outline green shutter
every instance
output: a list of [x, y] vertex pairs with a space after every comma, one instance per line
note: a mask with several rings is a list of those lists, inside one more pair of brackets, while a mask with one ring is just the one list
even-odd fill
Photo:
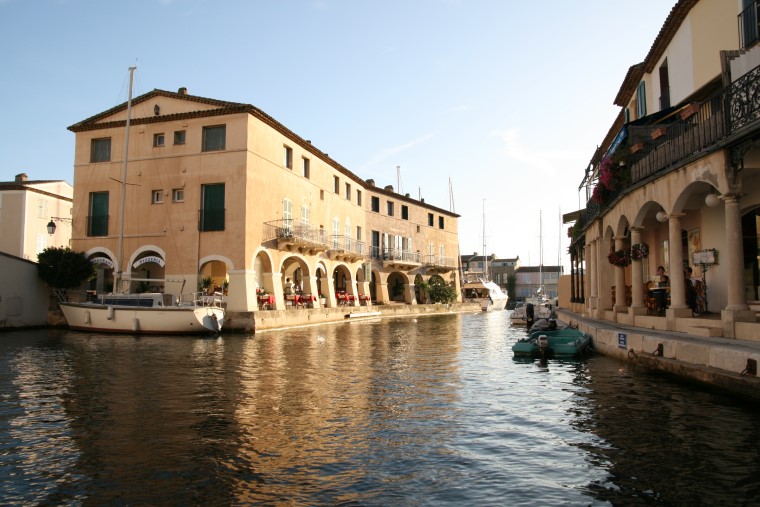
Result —
[[90, 194], [90, 216], [88, 222], [89, 236], [108, 236], [108, 230], [109, 195], [108, 192], [98, 192]]
[[203, 185], [201, 218], [200, 231], [215, 231], [224, 230], [224, 218], [225, 205], [224, 192], [225, 188], [224, 184], [216, 184], [212, 185]]

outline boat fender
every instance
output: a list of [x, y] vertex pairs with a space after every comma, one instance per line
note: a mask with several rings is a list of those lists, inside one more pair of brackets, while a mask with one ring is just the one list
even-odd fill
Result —
[[109, 306], [107, 309], [107, 319], [109, 320], [113, 320], [114, 316], [114, 308], [113, 306]]
[[139, 320], [136, 316], [133, 320], [132, 331], [135, 332], [139, 331], [140, 329]]
[[89, 324], [91, 323], [90, 316], [90, 312], [87, 310], [85, 310], [84, 315], [84, 322], [85, 324]]

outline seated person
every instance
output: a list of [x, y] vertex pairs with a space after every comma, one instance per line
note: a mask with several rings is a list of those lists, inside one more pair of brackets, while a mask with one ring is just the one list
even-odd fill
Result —
[[[666, 290], [654, 290], [653, 295], [657, 303], [658, 314], [664, 314], [667, 304], [667, 294]], [[663, 266], [658, 266], [656, 279], [659, 280], [657, 284], [658, 288], [664, 288], [669, 287], [669, 277], [665, 274], [665, 270]]]
[[697, 303], [697, 295], [696, 288], [692, 279], [692, 275], [693, 271], [691, 267], [685, 267], [684, 270], [684, 281], [686, 296], [686, 302], [688, 307], [691, 308], [692, 312], [698, 314]]

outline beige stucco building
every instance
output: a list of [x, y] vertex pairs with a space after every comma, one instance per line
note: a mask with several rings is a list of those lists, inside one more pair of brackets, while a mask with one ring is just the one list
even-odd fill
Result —
[[[73, 190], [70, 184], [61, 180], [29, 180], [27, 174], [21, 173], [15, 176], [14, 181], [0, 182], [0, 251], [25, 259], [37, 262], [38, 254], [48, 247], [70, 246]], [[56, 225], [54, 234], [48, 234], [48, 224], [52, 221]]]
[[[697, 335], [760, 339], [760, 329], [754, 309], [759, 301], [760, 271], [758, 264], [760, 237], [760, 109], [757, 98], [760, 67], [756, 2], [713, 0], [681, 0], [676, 3], [643, 62], [631, 66], [614, 101], [622, 110], [587, 167], [582, 183], [588, 202], [585, 209], [566, 215], [572, 239], [571, 299], [574, 310], [591, 316], [645, 328], [682, 331]], [[668, 274], [668, 309], [661, 316], [653, 301], [652, 278], [661, 264]], [[686, 292], [689, 285], [702, 292], [694, 299]], [[684, 267], [693, 267], [693, 278], [685, 279]]]
[[[126, 185], [122, 187], [127, 104], [120, 105], [69, 127], [76, 135], [74, 191], [73, 250], [82, 251], [98, 266], [98, 278], [91, 288], [103, 291], [112, 290], [113, 271], [120, 266], [127, 280], [117, 291], [156, 289], [174, 293], [192, 293], [204, 279], [210, 279], [210, 290], [224, 292], [228, 310], [242, 312], [288, 308], [294, 301], [284, 293], [286, 284], [292, 283], [306, 295], [314, 296], [314, 307], [344, 304], [385, 304], [395, 300], [415, 304], [425, 298], [415, 291], [415, 283], [438, 276], [459, 289], [456, 265], [458, 215], [363, 180], [310, 143], [252, 105], [192, 96], [182, 87], [176, 93], [157, 89], [132, 100]], [[120, 203], [124, 192], [124, 244], [119, 248]]]

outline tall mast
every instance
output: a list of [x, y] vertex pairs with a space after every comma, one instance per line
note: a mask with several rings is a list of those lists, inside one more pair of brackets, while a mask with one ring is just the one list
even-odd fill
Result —
[[121, 197], [119, 217], [119, 240], [118, 244], [116, 270], [114, 274], [114, 291], [118, 292], [119, 288], [119, 284], [122, 278], [123, 245], [125, 212], [126, 190], [127, 166], [129, 143], [129, 134], [131, 114], [133, 83], [133, 76], [137, 66], [131, 66], [129, 69], [130, 74], [126, 120], [126, 125], [124, 143], [124, 151], [122, 168]]
[[539, 222], [540, 230], [540, 247], [539, 251], [540, 257], [539, 271], [540, 279], [540, 291], [543, 292], [543, 247], [542, 224], [542, 210], [540, 210], [540, 218]]
[[488, 260], [486, 256], [486, 240], [485, 217], [485, 199], [483, 199], [483, 216], [482, 220], [483, 234], [482, 238], [483, 242], [482, 244], [484, 261], [485, 271], [485, 276], [486, 280], [490, 280], [489, 272], [488, 267]]

